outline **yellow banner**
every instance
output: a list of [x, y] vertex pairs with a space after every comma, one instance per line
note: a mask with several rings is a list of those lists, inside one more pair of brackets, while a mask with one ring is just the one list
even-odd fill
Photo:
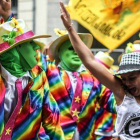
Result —
[[140, 0], [70, 0], [68, 6], [66, 6], [67, 9], [72, 19], [77, 21], [91, 32], [95, 38], [108, 48], [108, 49], [113, 50], [116, 48], [130, 37], [136, 32], [140, 29]]

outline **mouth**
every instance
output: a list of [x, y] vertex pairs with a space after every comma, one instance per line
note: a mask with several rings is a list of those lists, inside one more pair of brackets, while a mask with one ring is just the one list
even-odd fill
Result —
[[129, 88], [129, 90], [132, 95], [136, 95], [136, 87], [131, 87], [133, 88]]
[[37, 57], [37, 53], [33, 56], [36, 57]]
[[81, 59], [78, 57], [74, 57], [73, 60], [75, 61], [79, 61]]

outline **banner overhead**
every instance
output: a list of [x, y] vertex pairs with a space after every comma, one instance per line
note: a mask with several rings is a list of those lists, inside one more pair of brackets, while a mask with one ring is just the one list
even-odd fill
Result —
[[71, 17], [71, 19], [75, 20], [78, 22], [92, 33], [95, 38], [109, 49], [111, 50], [111, 51], [115, 49], [140, 29], [140, 0], [70, 0], [68, 6], [66, 6], [67, 9]]

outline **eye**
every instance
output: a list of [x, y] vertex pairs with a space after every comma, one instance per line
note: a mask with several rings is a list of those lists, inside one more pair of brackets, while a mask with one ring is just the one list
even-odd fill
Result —
[[30, 41], [30, 44], [33, 44], [33, 41]]
[[124, 83], [126, 80], [125, 78], [121, 78], [121, 79]]
[[69, 50], [74, 50], [72, 46], [67, 49]]
[[131, 81], [136, 79], [136, 77], [131, 77], [129, 78]]

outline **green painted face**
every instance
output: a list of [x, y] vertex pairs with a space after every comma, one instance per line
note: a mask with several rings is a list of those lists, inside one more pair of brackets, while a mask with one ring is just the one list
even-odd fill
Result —
[[26, 42], [21, 44], [18, 46], [17, 45], [17, 49], [20, 55], [20, 62], [23, 68], [23, 69], [27, 70], [27, 71], [32, 69], [37, 63], [36, 58], [36, 54], [37, 56], [36, 50], [40, 48], [35, 42], [31, 41], [30, 42]]
[[61, 64], [62, 68], [66, 69], [64, 70], [73, 71], [77, 71], [80, 67], [82, 63], [79, 57], [74, 50], [71, 44], [70, 40], [68, 40], [64, 42], [61, 46], [59, 50], [59, 57], [61, 61]]
[[27, 71], [32, 69], [37, 63], [36, 58], [36, 50], [40, 48], [35, 42], [31, 41], [29, 42], [23, 43], [13, 48], [8, 51], [7, 51], [1, 55], [0, 56], [0, 62], [5, 69], [7, 70], [13, 75], [17, 77], [20, 77], [24, 75]]

